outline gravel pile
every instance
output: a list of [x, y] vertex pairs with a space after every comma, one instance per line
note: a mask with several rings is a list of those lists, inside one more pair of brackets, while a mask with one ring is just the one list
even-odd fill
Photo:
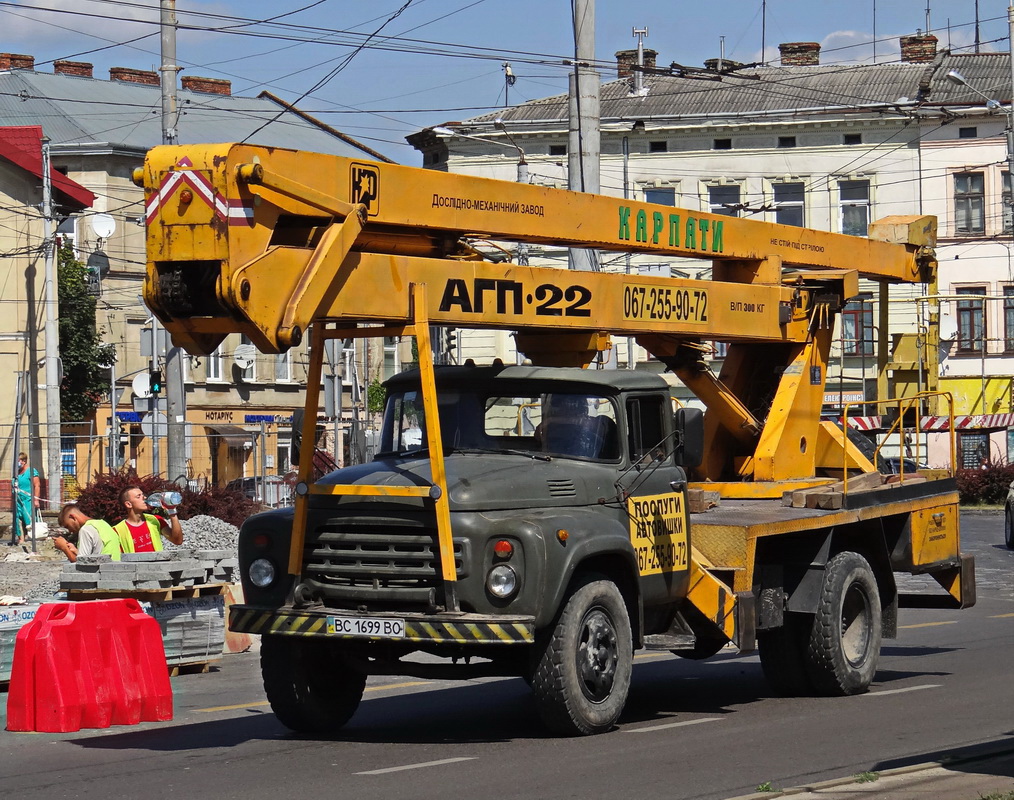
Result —
[[[237, 554], [237, 546], [239, 530], [236, 526], [214, 517], [204, 515], [200, 515], [189, 519], [181, 519], [180, 524], [184, 534], [183, 544], [178, 549], [205, 550], [224, 550], [229, 552], [229, 557], [235, 558]], [[178, 548], [165, 540], [165, 549], [172, 550]]]

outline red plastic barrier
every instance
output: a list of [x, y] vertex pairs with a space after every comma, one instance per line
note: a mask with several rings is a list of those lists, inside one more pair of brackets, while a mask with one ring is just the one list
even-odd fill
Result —
[[65, 732], [151, 721], [165, 721], [173, 719], [172, 695], [160, 629], [156, 620], [144, 613], [135, 598], [46, 604], [40, 607], [33, 621], [21, 628], [16, 639], [7, 707], [7, 731]]

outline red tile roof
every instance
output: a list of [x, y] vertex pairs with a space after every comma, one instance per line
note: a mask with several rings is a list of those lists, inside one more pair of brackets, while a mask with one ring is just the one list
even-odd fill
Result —
[[[42, 177], [42, 159], [41, 148], [42, 130], [41, 126], [0, 127], [0, 157], [40, 178]], [[50, 171], [55, 203], [79, 209], [90, 207], [95, 199], [94, 194], [82, 186], [51, 167]]]

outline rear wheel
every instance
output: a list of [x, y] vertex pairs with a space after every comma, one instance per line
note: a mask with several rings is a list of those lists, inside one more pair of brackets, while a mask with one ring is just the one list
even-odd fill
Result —
[[265, 691], [273, 712], [286, 727], [301, 733], [324, 734], [336, 732], [347, 723], [358, 707], [365, 689], [366, 675], [351, 669], [345, 664], [333, 642], [275, 636], [263, 636], [261, 650], [261, 668]]
[[782, 627], [757, 632], [757, 640], [761, 665], [768, 684], [777, 695], [785, 697], [813, 695], [813, 685], [806, 670], [806, 654], [812, 623], [812, 616], [786, 612]]
[[881, 606], [878, 589], [872, 569], [866, 559], [857, 553], [845, 551], [836, 555], [828, 562], [807, 649], [807, 673], [818, 693], [828, 695], [849, 695], [865, 692], [874, 678], [878, 662], [882, 634]]
[[1005, 506], [1004, 523], [1004, 534], [1005, 544], [1008, 549], [1014, 549], [1014, 513], [1013, 515], [1010, 505]]
[[632, 638], [629, 619], [623, 597], [615, 584], [607, 580], [591, 580], [571, 594], [553, 629], [541, 644], [531, 681], [540, 715], [550, 730], [563, 735], [586, 735], [604, 732], [614, 725], [623, 709], [629, 689], [632, 667]]

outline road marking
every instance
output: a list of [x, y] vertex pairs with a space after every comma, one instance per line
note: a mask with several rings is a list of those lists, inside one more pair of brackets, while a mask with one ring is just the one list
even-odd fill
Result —
[[357, 775], [377, 775], [415, 769], [424, 768], [471, 760], [476, 760], [476, 757], [459, 757], [433, 761], [406, 765], [353, 773]]
[[867, 696], [879, 697], [880, 696], [904, 693], [934, 688], [938, 688], [942, 685], [936, 684], [927, 684], [897, 689], [872, 692], [868, 693]]
[[[266, 701], [261, 701], [239, 704], [198, 709], [194, 710], [199, 713], [207, 713], [223, 711], [236, 710], [268, 706], [270, 702]], [[364, 692], [373, 692], [394, 689], [405, 688], [426, 685], [430, 681], [413, 681], [393, 684], [387, 684], [367, 687]]]
[[625, 729], [624, 733], [641, 733], [652, 732], [667, 729], [687, 726], [711, 722], [718, 721], [722, 718], [699, 718], [697, 719], [687, 720], [679, 722], [669, 723], [633, 729]]
[[954, 620], [949, 621], [941, 621], [899, 626], [899, 629], [912, 629], [946, 625], [958, 623]]
[[633, 656], [634, 660], [647, 659], [671, 656], [672, 654], [668, 652], [653, 652], [651, 653], [646, 653], [640, 654]]
[[1005, 618], [1009, 618], [1014, 617], [1014, 613], [1005, 613], [1007, 614], [993, 615], [988, 618], [1000, 619]]

